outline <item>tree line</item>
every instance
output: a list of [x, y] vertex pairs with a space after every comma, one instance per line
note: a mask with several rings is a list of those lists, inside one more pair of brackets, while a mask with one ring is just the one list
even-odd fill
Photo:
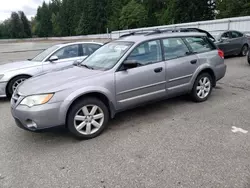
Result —
[[250, 4], [249, 0], [191, 0], [187, 1], [179, 0], [53, 0], [49, 3], [43, 2], [41, 6], [38, 7], [36, 16], [29, 22], [23, 12], [13, 12], [10, 18], [0, 24], [0, 38], [22, 38], [34, 36], [42, 37], [57, 36], [69, 36], [100, 33], [105, 33], [107, 28], [111, 31], [123, 29], [127, 29], [160, 25], [182, 23], [215, 19], [222, 18], [250, 15]]

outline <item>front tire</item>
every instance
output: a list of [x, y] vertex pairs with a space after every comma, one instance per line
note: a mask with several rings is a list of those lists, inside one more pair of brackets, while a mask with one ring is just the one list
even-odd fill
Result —
[[248, 62], [250, 66], [250, 53], [249, 51], [248, 58]]
[[197, 78], [195, 82], [191, 93], [191, 98], [192, 96], [193, 101], [198, 102], [203, 102], [207, 100], [211, 94], [213, 88], [212, 79], [211, 75], [208, 73], [201, 73]]
[[86, 139], [91, 139], [96, 137], [101, 134], [106, 127], [109, 120], [109, 112], [107, 107], [103, 102], [96, 98], [86, 98], [74, 104], [70, 110], [68, 114], [67, 121], [67, 126], [70, 132], [74, 134], [77, 138]]
[[11, 80], [10, 81], [7, 87], [7, 97], [8, 97], [10, 98], [19, 85], [29, 78], [31, 77], [24, 75], [20, 75], [22, 76], [18, 76], [14, 78]]
[[246, 56], [248, 52], [248, 48], [249, 50], [248, 45], [245, 44], [242, 48], [241, 51], [240, 56]]

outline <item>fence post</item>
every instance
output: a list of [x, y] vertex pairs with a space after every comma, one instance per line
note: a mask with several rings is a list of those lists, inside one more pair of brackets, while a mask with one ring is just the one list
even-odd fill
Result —
[[228, 23], [228, 30], [230, 30], [230, 24], [231, 20], [229, 18]]

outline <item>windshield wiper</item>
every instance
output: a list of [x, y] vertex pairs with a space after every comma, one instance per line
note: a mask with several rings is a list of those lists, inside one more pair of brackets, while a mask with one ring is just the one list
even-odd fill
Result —
[[89, 66], [85, 64], [81, 64], [81, 66], [82, 66], [89, 69], [93, 70], [94, 68]]

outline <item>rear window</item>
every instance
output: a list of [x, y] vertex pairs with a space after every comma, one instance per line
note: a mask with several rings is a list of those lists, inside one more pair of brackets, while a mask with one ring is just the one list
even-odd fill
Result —
[[232, 38], [236, 38], [243, 37], [243, 34], [235, 31], [233, 31], [232, 34]]
[[200, 53], [211, 51], [215, 49], [216, 49], [214, 45], [205, 37], [189, 37], [185, 38], [187, 42], [190, 46], [191, 47], [193, 52]]

